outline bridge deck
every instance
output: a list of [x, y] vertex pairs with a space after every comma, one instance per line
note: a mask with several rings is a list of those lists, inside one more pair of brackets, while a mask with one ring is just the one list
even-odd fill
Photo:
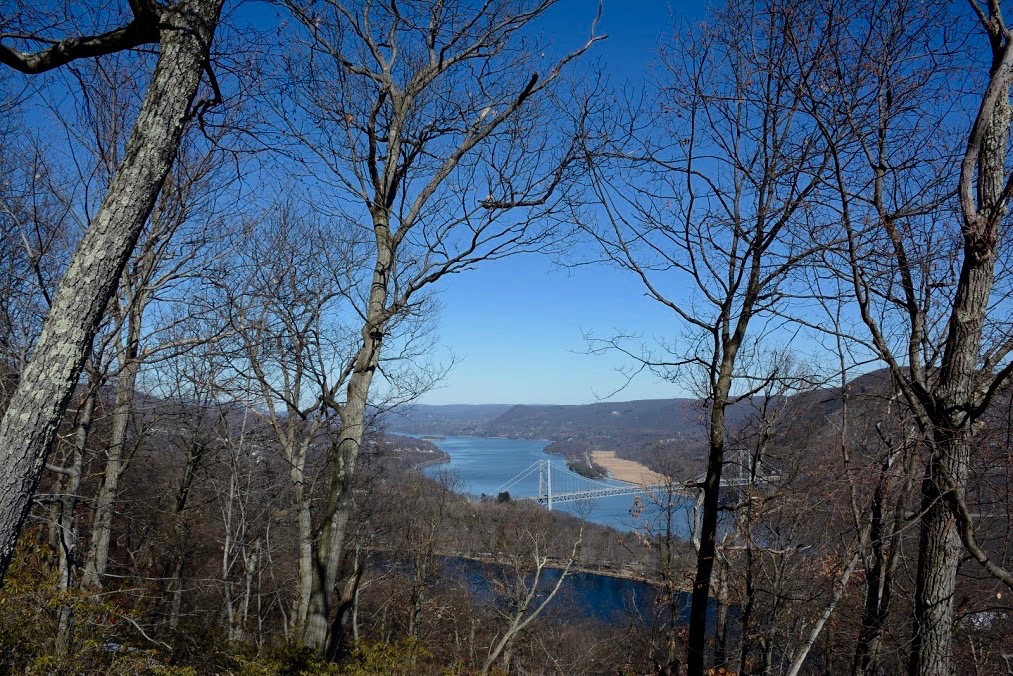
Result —
[[[578, 491], [552, 493], [551, 498], [552, 503], [569, 502], [582, 500], [638, 494], [653, 490], [669, 490], [669, 485], [663, 485], [641, 486], [637, 485], [619, 486]], [[535, 500], [540, 504], [548, 504], [548, 496], [542, 495], [540, 496], [531, 496], [523, 499]], [[678, 493], [685, 493], [686, 489], [677, 489]]]

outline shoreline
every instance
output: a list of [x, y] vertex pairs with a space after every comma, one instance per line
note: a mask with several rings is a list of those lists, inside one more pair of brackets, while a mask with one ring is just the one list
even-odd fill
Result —
[[444, 451], [444, 455], [447, 457], [436, 459], [426, 460], [415, 465], [415, 469], [420, 470], [430, 466], [450, 463], [452, 459], [449, 454]]
[[436, 441], [444, 441], [452, 438], [471, 439], [493, 439], [517, 441], [531, 441], [544, 442], [547, 446], [555, 442], [550, 439], [528, 437], [497, 435], [455, 434], [447, 434], [437, 435], [398, 431], [391, 430], [389, 433], [395, 435], [409, 438], [425, 440], [435, 444]]
[[[568, 575], [581, 574], [604, 577], [635, 582], [659, 588], [664, 585], [642, 573], [626, 568], [603, 567], [599, 568], [581, 565], [576, 561], [571, 567]], [[448, 558], [457, 558], [469, 560], [485, 564], [504, 565], [509, 565], [510, 561], [493, 556], [478, 554], [452, 553], [454, 554], [440, 554]], [[688, 594], [692, 592], [692, 583], [688, 578], [675, 587], [675, 592]], [[566, 566], [562, 561], [549, 561], [544, 564], [546, 568], [557, 570], [564, 570]], [[685, 571], [688, 576], [693, 571]]]

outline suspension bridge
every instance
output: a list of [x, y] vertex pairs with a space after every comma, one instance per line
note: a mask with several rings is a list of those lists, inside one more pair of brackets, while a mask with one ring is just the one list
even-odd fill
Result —
[[[499, 487], [495, 493], [508, 492], [525, 480], [533, 479], [537, 472], [538, 492], [533, 496], [517, 496], [521, 499], [534, 500], [552, 510], [553, 504], [645, 493], [653, 491], [670, 491], [684, 495], [696, 495], [703, 476], [684, 484], [677, 482], [657, 484], [638, 484], [612, 479], [607, 482], [588, 478], [565, 467], [546, 460], [539, 460]], [[733, 459], [728, 462], [732, 471], [723, 474], [720, 486], [733, 488], [770, 482], [778, 477], [776, 473], [766, 473], [750, 478], [747, 450], [730, 451]]]
[[636, 494], [653, 490], [670, 489], [670, 484], [642, 485], [615, 480], [601, 481], [587, 478], [569, 469], [546, 460], [539, 460], [502, 485], [496, 492], [508, 492], [519, 483], [527, 479], [533, 479], [536, 472], [538, 477], [538, 494], [534, 496], [521, 496], [521, 499], [534, 500], [552, 510], [553, 504]]

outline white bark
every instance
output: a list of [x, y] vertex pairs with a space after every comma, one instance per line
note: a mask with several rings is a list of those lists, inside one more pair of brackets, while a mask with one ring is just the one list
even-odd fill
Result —
[[[85, 455], [97, 397], [96, 389], [92, 387], [87, 391], [78, 416], [77, 425], [70, 464], [61, 470], [65, 475], [65, 479], [62, 483], [63, 495], [59, 497], [59, 556], [58, 571], [59, 575], [58, 592], [65, 593], [72, 587], [78, 531], [76, 517], [76, 511]], [[58, 656], [65, 656], [70, 649], [73, 618], [73, 605], [66, 602], [60, 609], [56, 641], [56, 651]]]
[[82, 586], [87, 589], [101, 589], [108, 562], [114, 513], [119, 490], [119, 481], [125, 470], [129, 459], [124, 453], [128, 427], [134, 399], [134, 390], [139, 364], [130, 358], [129, 345], [127, 359], [131, 359], [120, 371], [116, 388], [116, 397], [112, 417], [112, 428], [103, 477], [95, 503], [90, 546], [82, 579]]

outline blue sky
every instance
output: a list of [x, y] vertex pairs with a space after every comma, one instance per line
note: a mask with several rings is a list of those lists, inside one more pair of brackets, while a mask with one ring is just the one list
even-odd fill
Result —
[[[644, 297], [639, 283], [616, 270], [600, 267], [563, 269], [545, 257], [529, 255], [488, 263], [479, 269], [450, 277], [441, 284], [440, 296], [443, 307], [439, 325], [440, 345], [459, 361], [440, 386], [422, 397], [421, 403], [589, 403], [607, 396], [627, 381], [619, 370], [632, 364], [617, 354], [588, 355], [585, 332], [608, 338], [618, 332], [643, 334], [645, 341], [652, 344], [655, 337], [673, 338], [679, 330], [670, 313]], [[674, 21], [700, 19], [706, 10], [706, 2], [669, 3], [655, 0], [606, 1], [598, 32], [609, 36], [597, 45], [592, 58], [603, 61], [614, 84], [626, 81], [635, 86], [648, 76], [657, 56], [658, 40], [670, 32]], [[597, 5], [587, 0], [565, 0], [541, 23], [546, 34], [565, 47], [585, 40]], [[621, 400], [685, 396], [684, 390], [644, 372], [610, 399]]]
[[[620, 332], [641, 332], [649, 342], [653, 335], [669, 335], [676, 329], [670, 318], [654, 303], [644, 298], [638, 285], [617, 271], [596, 267], [561, 271], [543, 257], [521, 256], [490, 263], [482, 268], [450, 278], [441, 287], [440, 344], [459, 361], [438, 388], [423, 397], [422, 403], [586, 403], [604, 397], [626, 381], [618, 369], [631, 365], [616, 355], [590, 355], [583, 334], [589, 332], [604, 338]], [[621, 400], [678, 396], [681, 391], [644, 373], [614, 398]]]

